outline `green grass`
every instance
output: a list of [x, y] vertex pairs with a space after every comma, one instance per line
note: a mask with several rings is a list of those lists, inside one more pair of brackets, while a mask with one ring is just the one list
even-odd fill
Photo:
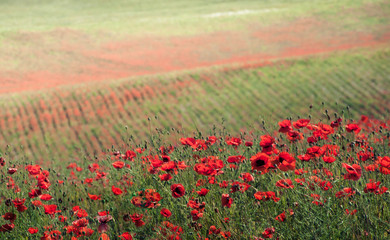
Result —
[[[350, 0], [340, 1], [333, 0], [323, 1], [291, 0], [263, 1], [248, 0], [238, 1], [198, 0], [194, 1], [190, 0], [170, 1], [163, 0], [143, 1], [136, 0], [126, 1], [122, 0], [118, 1], [89, 0], [83, 1], [70, 0], [66, 1], [38, 1], [30, 0], [28, 1], [1, 1], [0, 6], [2, 10], [0, 32], [6, 35], [16, 31], [48, 31], [58, 28], [66, 28], [84, 30], [99, 36], [99, 31], [108, 32], [114, 32], [121, 35], [156, 34], [161, 35], [192, 34], [202, 32], [212, 32], [216, 30], [240, 29], [250, 23], [258, 22], [263, 25], [291, 19], [306, 15], [320, 16], [326, 18], [337, 15], [343, 8], [355, 8], [367, 4], [378, 3], [388, 7], [382, 0], [362, 0], [354, 1]], [[214, 13], [243, 11], [249, 9], [252, 13], [211, 18], [206, 16]], [[355, 21], [354, 15], [344, 14], [343, 22]], [[371, 16], [368, 22], [382, 22], [386, 16], [381, 16], [377, 18]]]
[[[236, 134], [241, 128], [258, 129], [262, 120], [268, 122], [290, 117], [306, 117], [311, 104], [310, 114], [319, 116], [326, 108], [330, 113], [342, 110], [347, 118], [358, 117], [361, 113], [381, 119], [388, 117], [390, 80], [390, 71], [388, 65], [390, 54], [389, 50], [378, 50], [374, 52], [364, 51], [348, 52], [297, 60], [288, 60], [264, 67], [230, 70], [212, 69], [122, 80], [96, 84], [87, 84], [27, 94], [4, 95], [0, 100], [3, 122], [0, 131], [3, 136], [2, 149], [7, 144], [18, 146], [23, 142], [29, 142], [32, 137], [36, 139], [34, 147], [25, 146], [27, 156], [33, 160], [40, 157], [43, 149], [49, 153], [52, 159], [59, 158], [63, 161], [71, 161], [73, 157], [73, 142], [80, 142], [81, 153], [97, 152], [111, 145], [120, 145], [132, 135], [135, 142], [140, 143], [143, 138], [159, 129], [169, 129], [174, 128], [186, 133], [190, 133], [195, 130], [206, 131], [216, 124], [220, 127], [223, 118], [225, 129]], [[40, 100], [50, 107], [43, 112], [40, 108]], [[43, 122], [44, 113], [51, 116], [51, 122]], [[24, 131], [17, 131], [18, 125], [24, 126]], [[57, 151], [58, 147], [68, 150]], [[73, 115], [76, 110], [81, 115]], [[32, 126], [31, 122], [36, 122], [37, 126]], [[99, 141], [91, 141], [92, 136]], [[40, 98], [41, 94], [45, 94], [45, 98]], [[20, 116], [21, 111], [25, 112]]]

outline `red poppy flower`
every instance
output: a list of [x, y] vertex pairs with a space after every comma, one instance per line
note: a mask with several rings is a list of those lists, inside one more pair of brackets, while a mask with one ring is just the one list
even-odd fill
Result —
[[15, 207], [16, 207], [17, 211], [21, 212], [25, 212], [24, 211], [28, 209], [26, 208], [28, 207], [24, 206], [25, 199], [21, 199], [17, 198], [16, 199], [11, 202], [13, 202]]
[[356, 124], [347, 124], [346, 127], [346, 131], [349, 132], [355, 132], [355, 134], [358, 134], [361, 130], [361, 128]]
[[30, 234], [34, 234], [38, 232], [38, 228], [31, 228], [31, 226], [28, 230], [28, 231]]
[[37, 197], [42, 194], [40, 189], [32, 189], [28, 194], [30, 198], [34, 198]]
[[231, 145], [235, 147], [239, 146], [240, 144], [241, 146], [242, 140], [239, 138], [231, 137], [227, 137], [226, 140], [227, 145]]
[[196, 191], [199, 196], [206, 196], [207, 194], [210, 190], [205, 188], [203, 188], [199, 191]]
[[45, 214], [51, 215], [55, 215], [54, 214], [62, 211], [58, 210], [57, 209], [57, 205], [42, 205], [44, 206]]
[[170, 210], [165, 208], [162, 208], [160, 212], [161, 215], [168, 218], [172, 215]]
[[170, 162], [166, 162], [161, 165], [161, 170], [168, 172], [172, 170], [176, 169], [176, 163], [172, 161], [168, 161]]
[[284, 222], [286, 220], [286, 216], [285, 211], [283, 212], [277, 216], [276, 215], [275, 220], [279, 221], [280, 222]]
[[40, 199], [44, 201], [48, 201], [52, 199], [53, 197], [49, 194], [43, 194], [39, 196]]
[[118, 188], [113, 185], [112, 187], [112, 191], [114, 194], [115, 195], [120, 195], [124, 192], [119, 188]]
[[249, 173], [241, 173], [240, 177], [239, 178], [243, 180], [243, 181], [249, 183], [247, 182], [251, 182], [254, 181], [254, 177]]
[[255, 170], [260, 171], [265, 173], [270, 166], [269, 156], [267, 154], [263, 153], [257, 153], [257, 154], [253, 156], [250, 158], [252, 169], [253, 170]]
[[213, 224], [211, 227], [210, 225], [209, 232], [208, 234], [210, 235], [213, 234], [220, 234], [221, 230], [222, 229], [217, 229]]
[[62, 222], [66, 222], [67, 221], [67, 217], [62, 215], [59, 215], [58, 218], [59, 221]]
[[263, 201], [274, 200], [272, 201], [277, 202], [281, 199], [279, 198], [277, 198], [275, 192], [269, 191], [267, 192], [256, 192], [254, 195], [254, 197], [258, 200]]
[[37, 165], [27, 165], [26, 168], [26, 170], [30, 173], [28, 174], [34, 176], [39, 174], [41, 171], [41, 166]]
[[289, 179], [282, 179], [276, 182], [276, 186], [282, 188], [292, 188], [290, 189], [294, 188], [294, 185], [293, 185], [291, 180]]
[[114, 168], [119, 169], [123, 168], [125, 164], [126, 163], [119, 161], [117, 161], [112, 164]]
[[15, 171], [16, 173], [18, 169], [16, 168], [8, 168], [8, 172], [7, 170], [8, 174], [10, 174], [11, 175], [15, 173]]
[[368, 193], [369, 192], [374, 193], [378, 195], [380, 195], [386, 192], [388, 189], [387, 187], [383, 187], [379, 188], [379, 184], [380, 186], [381, 182], [375, 182], [371, 179], [370, 178], [370, 182], [366, 184], [366, 186], [364, 190], [364, 192]]
[[233, 200], [230, 196], [229, 194], [222, 194], [221, 201], [223, 207], [225, 207], [230, 208], [233, 202]]
[[172, 195], [174, 198], [178, 198], [184, 196], [185, 192], [184, 186], [181, 184], [173, 184], [172, 186], [171, 184], [171, 189]]
[[124, 232], [124, 233], [118, 236], [119, 238], [120, 236], [121, 240], [132, 240], [133, 239], [130, 233], [126, 232]]
[[311, 157], [310, 155], [306, 154], [302, 155], [298, 155], [298, 159], [300, 159], [302, 161], [310, 161]]
[[142, 219], [143, 215], [144, 214], [139, 214], [135, 213], [132, 216], [131, 214], [131, 218], [133, 222], [137, 227], [140, 227], [146, 224], [145, 223]]
[[265, 238], [272, 238], [274, 233], [275, 233], [275, 228], [271, 227], [269, 228], [267, 228], [263, 231], [262, 236]]
[[240, 155], [236, 155], [238, 156], [230, 156], [227, 158], [227, 162], [230, 163], [237, 163], [241, 162], [245, 160], [245, 157]]
[[335, 161], [336, 159], [334, 157], [330, 156], [323, 156], [322, 158], [324, 162], [329, 163], [331, 163]]
[[310, 121], [310, 119], [300, 119], [295, 122], [293, 122], [293, 127], [297, 129], [299, 129], [307, 126]]
[[275, 141], [276, 140], [272, 137], [268, 135], [264, 135], [262, 136], [261, 137], [260, 146], [263, 148], [267, 148], [272, 147], [272, 146]]
[[104, 216], [109, 215], [109, 211], [100, 211], [99, 213], [98, 211], [98, 216]]
[[173, 178], [172, 177], [170, 174], [162, 174], [164, 175], [159, 175], [161, 181], [167, 181]]
[[92, 200], [101, 200], [101, 195], [95, 195], [88, 193], [89, 198]]
[[378, 160], [380, 167], [380, 172], [383, 174], [390, 174], [390, 157], [386, 156], [382, 157], [379, 157]]
[[106, 215], [100, 216], [100, 215], [95, 218], [97, 219], [99, 223], [98, 232], [101, 233], [107, 232], [109, 229], [109, 227], [107, 223], [113, 219], [111, 215]]
[[297, 141], [302, 140], [304, 139], [303, 134], [297, 131], [291, 131], [287, 133], [287, 137], [289, 141], [293, 142]]
[[334, 128], [339, 127], [342, 121], [342, 120], [343, 119], [339, 118], [336, 120], [331, 122], [331, 127]]
[[279, 132], [283, 133], [287, 133], [291, 131], [292, 129], [290, 120], [284, 120], [278, 123], [280, 127]]
[[72, 222], [72, 225], [77, 228], [82, 228], [87, 227], [89, 223], [88, 219], [84, 218], [83, 218], [76, 220]]
[[16, 217], [17, 216], [13, 213], [9, 212], [4, 215], [2, 217], [6, 220], [10, 221], [12, 223], [15, 221]]
[[352, 166], [345, 163], [342, 163], [342, 165], [347, 171], [349, 173], [344, 175], [344, 179], [347, 179], [356, 181], [361, 178], [362, 170], [360, 166], [356, 164], [353, 164]]
[[125, 160], [133, 161], [136, 156], [136, 153], [130, 150], [129, 150], [127, 151], [126, 151], [125, 155], [121, 157], [124, 159]]
[[344, 188], [343, 190], [336, 193], [336, 198], [348, 197], [352, 196], [357, 192], [355, 191], [351, 188]]
[[11, 224], [5, 224], [1, 226], [0, 227], [0, 232], [8, 232], [12, 231], [15, 226], [12, 222]]
[[37, 206], [41, 206], [44, 204], [39, 200], [34, 200], [36, 201], [32, 201], [32, 203], [33, 205], [39, 207]]
[[322, 156], [325, 152], [325, 149], [322, 148], [318, 146], [315, 146], [308, 148], [306, 152], [306, 155], [308, 155], [312, 157], [318, 157]]
[[355, 209], [351, 211], [347, 209], [346, 210], [346, 214], [349, 215], [355, 215], [357, 212], [357, 210]]
[[296, 162], [294, 157], [290, 154], [287, 152], [282, 152], [278, 155], [278, 159], [280, 163], [279, 166], [278, 166], [281, 171], [285, 171], [294, 170], [296, 166]]
[[195, 209], [191, 211], [192, 220], [195, 221], [203, 217], [203, 212], [201, 212], [197, 210], [195, 210]]

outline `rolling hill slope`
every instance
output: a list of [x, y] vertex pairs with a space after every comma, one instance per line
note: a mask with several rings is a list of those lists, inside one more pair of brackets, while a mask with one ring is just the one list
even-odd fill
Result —
[[347, 52], [304, 59], [294, 59], [270, 63], [266, 66], [256, 66], [204, 69], [195, 71], [118, 80], [107, 83], [77, 85], [27, 94], [3, 95], [0, 100], [2, 110], [0, 118], [1, 149], [16, 159], [26, 156], [26, 160], [37, 160], [42, 163], [50, 159], [59, 159], [66, 162], [86, 156], [91, 157], [100, 153], [102, 149], [110, 145], [121, 146], [125, 143], [135, 144], [141, 143], [145, 136], [158, 130], [175, 128], [181, 132], [170, 131], [176, 141], [183, 132], [189, 133], [195, 130], [206, 131], [212, 129], [214, 124], [220, 125], [222, 121], [225, 128], [233, 133], [238, 133], [243, 126], [249, 129], [258, 128], [263, 120], [270, 121], [288, 117], [294, 117], [307, 113], [311, 104], [313, 117], [322, 117], [321, 113], [326, 109], [331, 113], [336, 110], [340, 113], [348, 105], [349, 110], [344, 117], [356, 117], [361, 114], [370, 115], [377, 118], [388, 116], [389, 108], [390, 70], [387, 66], [390, 59], [390, 50], [377, 50], [372, 52], [364, 51]]

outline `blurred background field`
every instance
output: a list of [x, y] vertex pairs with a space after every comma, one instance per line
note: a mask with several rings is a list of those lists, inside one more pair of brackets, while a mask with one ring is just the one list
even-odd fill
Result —
[[357, 117], [363, 114], [383, 119], [389, 116], [390, 63], [390, 5], [388, 1], [373, 0], [343, 1], [309, 1], [305, 0], [251, 1], [71, 1], [0, 1], [0, 151], [16, 158], [45, 162], [72, 161], [76, 158], [93, 157], [109, 146], [121, 146], [126, 143], [141, 143], [148, 135], [156, 133], [156, 128], [170, 131], [175, 134], [171, 138], [176, 139], [194, 131], [210, 131], [214, 125], [223, 126], [232, 133], [258, 128], [263, 120], [269, 122], [310, 113], [320, 119], [324, 110], [344, 112], [346, 117]]

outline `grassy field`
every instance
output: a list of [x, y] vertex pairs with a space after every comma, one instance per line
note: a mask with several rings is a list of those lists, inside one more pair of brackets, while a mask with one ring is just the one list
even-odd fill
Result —
[[364, 51], [348, 52], [297, 60], [276, 61], [268, 66], [230, 69], [217, 68], [116, 81], [110, 83], [88, 84], [27, 94], [6, 95], [0, 98], [2, 113], [0, 117], [0, 132], [3, 140], [2, 145], [3, 152], [7, 144], [13, 147], [9, 154], [16, 159], [26, 155], [29, 160], [39, 161], [44, 164], [46, 156], [56, 160], [50, 162], [68, 161], [88, 155], [92, 157], [111, 145], [118, 147], [130, 142], [140, 143], [151, 133], [156, 133], [156, 129], [165, 130], [176, 129], [181, 132], [172, 131], [174, 139], [197, 130], [205, 132], [213, 128], [214, 124], [220, 127], [222, 123], [227, 130], [237, 134], [241, 128], [257, 129], [263, 120], [268, 122], [287, 117], [307, 116], [309, 110], [313, 117], [321, 118], [324, 111], [345, 111], [345, 117], [357, 117], [362, 114], [384, 119], [388, 116], [389, 107], [390, 71], [388, 65], [390, 54], [388, 50]]
[[[302, 16], [320, 16], [336, 22], [342, 27], [352, 27], [356, 22], [355, 16], [366, 16], [358, 21], [364, 21], [367, 26], [374, 23], [386, 24], [384, 19], [389, 11], [389, 7], [384, 0], [350, 0], [338, 1], [334, 0], [320, 1], [294, 0], [267, 0], [263, 1], [247, 0], [240, 1], [196, 0], [192, 1], [188, 0], [168, 1], [161, 0], [147, 1], [132, 0], [128, 1], [121, 0], [117, 1], [94, 0], [78, 1], [73, 0], [61, 1], [57, 0], [53, 1], [48, 0], [40, 1], [33, 0], [21, 1], [11, 1], [5, 0], [0, 3], [2, 10], [0, 32], [7, 33], [17, 31], [48, 31], [57, 28], [66, 28], [84, 30], [97, 34], [101, 31], [107, 31], [122, 34], [142, 35], [149, 34], [165, 35], [190, 34], [245, 28], [248, 23], [260, 22], [265, 25], [277, 22], [286, 22]], [[369, 15], [373, 13], [363, 11], [345, 12], [343, 22], [338, 21], [336, 13], [342, 10], [353, 10], [362, 6], [374, 6], [379, 4], [384, 15]]]
[[210, 0], [1, 0], [0, 8], [0, 239], [30, 239], [169, 240], [192, 239], [196, 240], [247, 239], [388, 239], [390, 232], [389, 188], [390, 160], [389, 124], [390, 120], [390, 3], [383, 0], [250, 0], [232, 1]]

